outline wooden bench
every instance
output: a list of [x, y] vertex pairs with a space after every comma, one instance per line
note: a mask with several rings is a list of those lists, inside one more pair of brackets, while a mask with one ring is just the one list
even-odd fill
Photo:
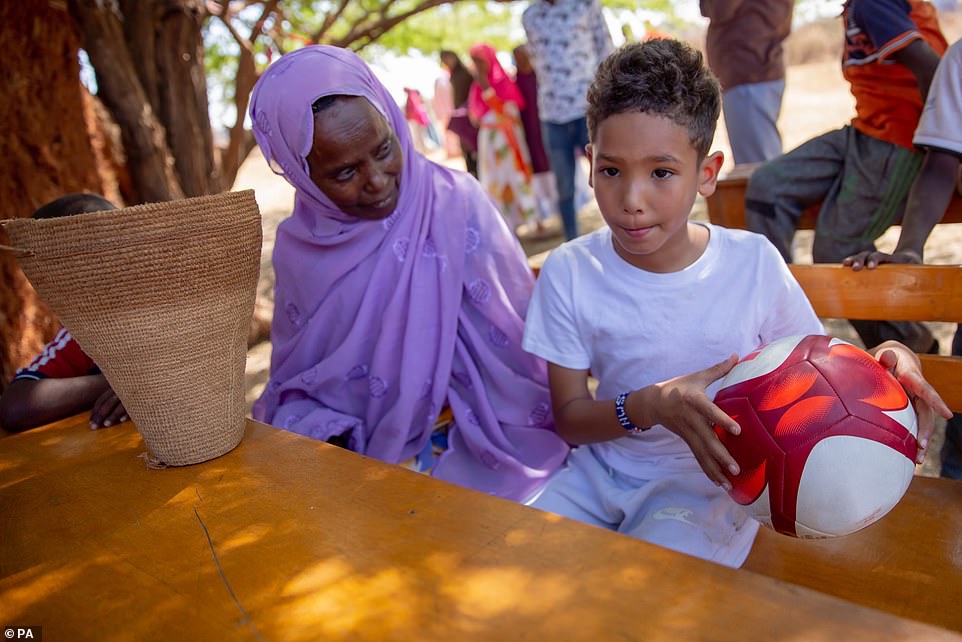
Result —
[[[745, 204], [745, 193], [750, 176], [758, 166], [757, 164], [737, 165], [729, 172], [718, 180], [715, 192], [707, 198], [708, 216], [712, 223], [731, 228], [746, 229]], [[941, 223], [962, 223], [962, 196], [956, 193], [943, 218]], [[798, 229], [814, 229], [820, 205], [815, 205], [804, 210], [799, 221]]]
[[[863, 269], [857, 272], [845, 266], [822, 264], [813, 265], [791, 264], [790, 269], [801, 285], [819, 318], [868, 320], [884, 318], [889, 320], [962, 322], [962, 267], [938, 265], [882, 265], [872, 270]], [[962, 358], [927, 354], [919, 355], [925, 377], [930, 381], [953, 411], [962, 412]]]
[[5, 624], [41, 624], [48, 639], [223, 640], [412, 639], [423, 640], [676, 640], [681, 639], [962, 640], [950, 631], [860, 606], [756, 574], [732, 570], [633, 539], [439, 481], [252, 421], [236, 450], [202, 465], [149, 471], [139, 457], [145, 447], [130, 423], [91, 432], [84, 416], [0, 439], [0, 620]]
[[[962, 609], [957, 608], [958, 595], [962, 595], [962, 493], [962, 482], [916, 478], [906, 498], [886, 517], [865, 530], [845, 538], [812, 542], [797, 541], [763, 529], [744, 568], [874, 607], [905, 614], [912, 610], [919, 619], [962, 630]], [[840, 318], [962, 322], [962, 267], [952, 266], [883, 265], [876, 269], [857, 272], [839, 265], [791, 265], [792, 270], [821, 318]], [[925, 375], [953, 410], [962, 412], [962, 358], [920, 354]]]
[[[915, 477], [905, 498], [884, 518], [858, 533], [837, 539], [813, 541], [796, 540], [762, 528], [744, 568], [862, 604], [962, 631], [962, 610], [957, 603], [962, 591], [962, 481]], [[832, 318], [962, 322], [962, 266], [883, 265], [873, 270], [854, 271], [839, 265], [791, 265], [792, 270], [820, 318]], [[924, 374], [954, 412], [962, 412], [962, 358], [920, 354]]]

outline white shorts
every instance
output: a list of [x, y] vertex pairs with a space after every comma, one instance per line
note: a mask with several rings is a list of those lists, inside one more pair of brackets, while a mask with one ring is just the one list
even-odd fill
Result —
[[583, 446], [571, 451], [564, 468], [554, 475], [539, 495], [527, 503], [532, 507], [612, 530], [681, 552], [731, 567], [740, 567], [750, 552], [759, 524], [698, 468], [689, 472], [672, 472], [651, 480], [632, 477], [611, 468], [596, 455], [590, 446]]

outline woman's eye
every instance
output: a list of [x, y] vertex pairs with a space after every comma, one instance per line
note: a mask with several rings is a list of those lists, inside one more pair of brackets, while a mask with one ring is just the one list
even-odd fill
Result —
[[653, 170], [652, 174], [655, 178], [662, 179], [666, 179], [675, 174], [671, 170], [665, 169], [660, 169]]
[[390, 141], [386, 141], [379, 149], [377, 153], [377, 159], [382, 160], [387, 157], [390, 153], [393, 145]]
[[341, 183], [347, 182], [353, 178], [355, 171], [352, 167], [347, 169], [343, 170], [334, 176], [334, 181]]
[[615, 177], [619, 175], [619, 169], [609, 167], [601, 169], [601, 174], [607, 177]]

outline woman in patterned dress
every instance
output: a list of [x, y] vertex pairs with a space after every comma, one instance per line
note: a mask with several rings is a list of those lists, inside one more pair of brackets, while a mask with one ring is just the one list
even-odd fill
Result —
[[476, 79], [469, 94], [469, 114], [480, 129], [478, 140], [479, 180], [513, 231], [533, 218], [536, 207], [532, 179], [533, 173], [520, 114], [524, 99], [518, 88], [502, 68], [492, 47], [486, 44], [477, 44], [469, 50], [476, 69]]

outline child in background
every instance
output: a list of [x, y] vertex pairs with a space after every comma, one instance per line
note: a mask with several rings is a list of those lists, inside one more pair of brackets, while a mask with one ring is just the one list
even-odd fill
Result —
[[[559, 435], [578, 447], [531, 505], [726, 565], [739, 567], [749, 553], [758, 525], [725, 492], [730, 486], [726, 475], [739, 475], [738, 466], [713, 432], [713, 423], [737, 436], [741, 428], [712, 402], [716, 381], [730, 370], [738, 356], [785, 336], [823, 333], [822, 325], [776, 249], [762, 235], [687, 221], [696, 196], [712, 194], [723, 158], [720, 152], [707, 154], [720, 110], [720, 90], [698, 52], [677, 40], [659, 39], [624, 46], [602, 63], [588, 93], [590, 178], [606, 227], [559, 247], [544, 263], [528, 312], [523, 347], [548, 361], [553, 410]], [[920, 375], [916, 356], [892, 341], [878, 357], [909, 390], [945, 414], [949, 411]], [[588, 370], [598, 379], [597, 399], [588, 391]], [[933, 428], [930, 414], [926, 423], [924, 440]]]
[[[764, 234], [779, 250], [786, 261], [791, 262], [793, 238], [803, 209], [820, 203], [811, 252], [816, 263], [836, 263], [859, 251], [874, 250], [874, 241], [903, 215], [908, 190], [923, 160], [911, 143], [933, 74], [947, 45], [939, 26], [935, 9], [924, 0], [846, 0], [842, 9], [844, 48], [841, 68], [855, 99], [856, 115], [849, 125], [820, 135], [763, 164], [752, 174], [745, 192], [745, 209], [747, 229]], [[889, 339], [898, 340], [920, 353], [939, 351], [934, 337], [922, 323], [899, 321], [850, 320], [864, 345], [875, 345]]]
[[[863, 266], [872, 269], [883, 263], [922, 263], [924, 245], [933, 228], [942, 218], [952, 198], [962, 166], [962, 133], [959, 124], [962, 120], [962, 41], [958, 41], [950, 47], [942, 59], [930, 86], [927, 98], [913, 141], [915, 145], [926, 152], [923, 164], [910, 189], [898, 243], [892, 254], [868, 250], [846, 258], [842, 263], [859, 271]], [[941, 454], [941, 476], [962, 480], [962, 414], [955, 414], [947, 424]], [[953, 355], [962, 355], [962, 328], [957, 328], [951, 349]]]
[[411, 130], [417, 151], [425, 153], [440, 146], [440, 140], [431, 122], [419, 90], [405, 86], [406, 99], [405, 106], [405, 116]]
[[[66, 329], [62, 328], [29, 365], [17, 371], [13, 380], [0, 398], [0, 427], [10, 432], [20, 432], [91, 409], [90, 429], [109, 427], [128, 420], [126, 410], [95, 363], [84, 352]], [[79, 193], [66, 195], [42, 206], [32, 214], [33, 219], [43, 219], [116, 209], [111, 202], [96, 194]]]
[[449, 116], [447, 128], [458, 136], [467, 171], [477, 179], [477, 145], [478, 129], [470, 122], [467, 105], [471, 87], [474, 82], [474, 78], [472, 74], [453, 51], [443, 49], [440, 53], [440, 58], [442, 65], [450, 75], [454, 111]]

